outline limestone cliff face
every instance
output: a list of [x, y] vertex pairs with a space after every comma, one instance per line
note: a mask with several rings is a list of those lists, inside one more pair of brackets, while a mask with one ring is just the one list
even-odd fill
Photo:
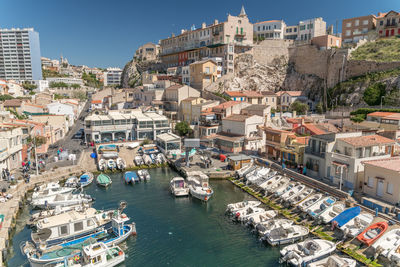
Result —
[[154, 61], [143, 61], [139, 62], [132, 60], [125, 65], [125, 66], [122, 73], [121, 80], [121, 84], [123, 88], [133, 87], [137, 86], [141, 84], [141, 74], [145, 71], [155, 71], [162, 72], [163, 70], [163, 66], [160, 62]]

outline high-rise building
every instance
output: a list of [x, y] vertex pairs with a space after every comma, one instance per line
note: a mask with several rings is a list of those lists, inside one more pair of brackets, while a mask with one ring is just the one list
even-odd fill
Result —
[[0, 29], [0, 79], [24, 81], [25, 80], [31, 81], [32, 80], [42, 80], [41, 56], [40, 51], [39, 33], [32, 28], [17, 29], [11, 28], [13, 29]]
[[120, 85], [121, 83], [121, 81], [122, 69], [118, 68], [107, 68], [107, 70], [108, 71], [104, 72], [104, 86]]

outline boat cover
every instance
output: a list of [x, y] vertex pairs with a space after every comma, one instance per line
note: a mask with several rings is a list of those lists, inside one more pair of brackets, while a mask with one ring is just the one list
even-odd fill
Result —
[[110, 183], [110, 179], [107, 175], [101, 174], [97, 177], [97, 181], [101, 184], [106, 184]]
[[352, 219], [360, 214], [361, 210], [362, 209], [358, 206], [354, 207], [347, 209], [332, 219], [332, 222], [336, 222], [339, 228], [340, 227], [344, 225], [350, 221]]

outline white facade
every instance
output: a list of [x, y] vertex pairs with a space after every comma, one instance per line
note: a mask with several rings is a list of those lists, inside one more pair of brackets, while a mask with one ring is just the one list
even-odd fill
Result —
[[116, 85], [120, 85], [121, 83], [121, 81], [122, 69], [118, 68], [107, 68], [107, 71], [103, 73], [104, 77], [104, 86]]
[[188, 85], [190, 85], [190, 67], [188, 64], [187, 66], [183, 66], [182, 69], [182, 74], [181, 72], [182, 79], [182, 83]]
[[42, 71], [40, 49], [39, 34], [32, 28], [17, 29], [11, 28], [13, 29], [0, 29], [0, 79], [24, 81], [38, 80], [42, 79]]
[[299, 22], [299, 26], [298, 39], [296, 40], [310, 40], [314, 37], [324, 35], [326, 34], [326, 23], [320, 16], [319, 18], [307, 19], [309, 20], [301, 21]]
[[68, 120], [68, 125], [69, 127], [73, 126], [75, 119], [75, 114], [73, 106], [70, 105], [57, 102], [55, 102], [47, 105], [48, 111], [49, 109], [49, 114], [59, 115], [63, 115], [67, 116]]
[[284, 37], [284, 31], [286, 27], [285, 21], [281, 20], [272, 20], [268, 21], [258, 22], [253, 25], [254, 29], [254, 36], [259, 39], [283, 39]]
[[49, 81], [47, 80], [37, 80], [33, 81], [36, 86], [37, 86], [36, 91], [41, 92], [45, 91], [45, 90], [49, 89]]
[[62, 82], [68, 84], [68, 85], [77, 84], [81, 86], [83, 86], [84, 85], [83, 80], [79, 78], [63, 77], [49, 77], [45, 79], [48, 81], [49, 85], [51, 85], [51, 83], [57, 83]]
[[10, 171], [19, 168], [22, 160], [22, 137], [23, 135], [22, 128], [5, 128], [0, 131], [0, 171], [7, 168]]
[[251, 116], [235, 114], [230, 116], [223, 119], [222, 120], [222, 131], [228, 133], [239, 135], [242, 135], [246, 137], [250, 137], [253, 133], [254, 134], [258, 132], [258, 126], [264, 125], [263, 124], [263, 122], [264, 118], [260, 116], [256, 115]]

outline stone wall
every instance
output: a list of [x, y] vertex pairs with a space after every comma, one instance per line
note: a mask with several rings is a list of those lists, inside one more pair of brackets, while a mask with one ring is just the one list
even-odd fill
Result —
[[346, 65], [345, 72], [345, 79], [347, 79], [365, 74], [365, 73], [383, 71], [388, 70], [400, 67], [400, 63], [399, 61], [393, 62], [379, 62], [360, 60], [349, 60]]
[[291, 40], [264, 40], [254, 45], [253, 50], [247, 53], [252, 53], [255, 61], [260, 64], [268, 65], [273, 64], [276, 59], [284, 59], [287, 61], [289, 58], [289, 47], [293, 46], [294, 42]]

